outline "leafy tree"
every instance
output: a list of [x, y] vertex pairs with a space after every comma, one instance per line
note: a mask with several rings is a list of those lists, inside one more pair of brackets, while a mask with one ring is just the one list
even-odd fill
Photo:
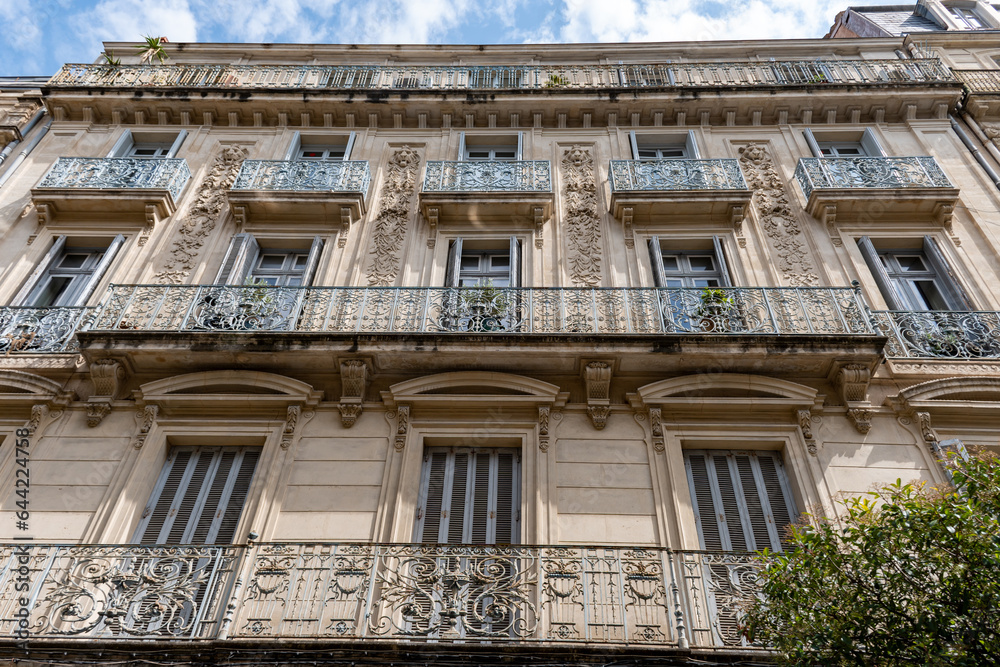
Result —
[[871, 666], [875, 667], [930, 666], [986, 667], [1000, 665], [1000, 458], [982, 455], [952, 469], [955, 488], [935, 489], [919, 484], [896, 484], [843, 502], [846, 512], [839, 523], [821, 520], [792, 528], [791, 548], [783, 554], [771, 554], [763, 576], [762, 598], [748, 609], [745, 628], [751, 639], [776, 648], [781, 665]]

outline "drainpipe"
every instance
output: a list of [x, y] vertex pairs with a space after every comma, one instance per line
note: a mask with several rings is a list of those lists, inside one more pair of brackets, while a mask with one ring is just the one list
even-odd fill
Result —
[[1000, 177], [992, 167], [987, 160], [960, 126], [957, 121], [954, 115], [950, 114], [951, 127], [974, 156], [976, 160], [985, 171], [997, 188], [1000, 189]]
[[[39, 110], [23, 128], [20, 133], [22, 138], [28, 135], [41, 118], [47, 113], [44, 108]], [[14, 138], [0, 153], [0, 166], [13, 151], [14, 148], [20, 143], [20, 139]]]
[[961, 112], [961, 117], [964, 122], [973, 132], [973, 133], [985, 147], [998, 164], [1000, 164], [1000, 151], [993, 142], [985, 134], [977, 122], [964, 108]]
[[7, 170], [0, 178], [0, 186], [1, 188], [13, 174], [19, 166], [32, 151], [46, 134], [52, 122], [51, 117], [41, 129], [27, 144], [18, 154]]

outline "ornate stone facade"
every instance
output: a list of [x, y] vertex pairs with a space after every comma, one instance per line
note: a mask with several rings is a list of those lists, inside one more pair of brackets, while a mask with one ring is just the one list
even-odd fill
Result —
[[367, 281], [370, 286], [389, 286], [394, 285], [400, 270], [401, 253], [413, 211], [413, 203], [420, 161], [420, 155], [408, 146], [404, 146], [394, 151], [386, 166], [386, 178], [383, 186], [378, 213], [374, 216], [370, 257], [367, 270]]
[[575, 145], [563, 150], [560, 164], [563, 182], [564, 225], [568, 244], [567, 268], [572, 285], [583, 287], [594, 287], [600, 285], [602, 278], [601, 250], [602, 244], [602, 232], [597, 208], [597, 195], [593, 154], [593, 149], [585, 145]]

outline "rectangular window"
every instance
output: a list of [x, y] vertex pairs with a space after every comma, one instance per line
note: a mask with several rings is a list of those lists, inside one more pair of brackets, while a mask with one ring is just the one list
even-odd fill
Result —
[[506, 135], [468, 135], [462, 131], [460, 137], [459, 160], [468, 161], [489, 161], [522, 160], [522, 133], [517, 133]]
[[785, 527], [792, 523], [797, 514], [780, 455], [774, 452], [718, 450], [685, 451], [685, 463], [701, 546], [704, 550], [721, 551], [755, 551], [767, 548], [773, 551], [782, 551], [785, 538]]
[[338, 135], [322, 134], [324, 135], [308, 134], [304, 135], [296, 130], [293, 134], [284, 158], [285, 161], [301, 160], [322, 161], [336, 161], [349, 160], [351, 155], [356, 136], [354, 132], [348, 134]]
[[683, 134], [641, 134], [631, 131], [629, 137], [633, 159], [638, 160], [687, 159], [700, 159], [700, 153], [694, 132], [690, 131]]
[[95, 247], [92, 240], [78, 242], [63, 236], [58, 236], [46, 256], [24, 284], [13, 300], [14, 305], [42, 307], [79, 306], [85, 305], [108, 270], [112, 262], [124, 243], [124, 235], [118, 235], [104, 247]]
[[446, 287], [472, 287], [490, 285], [497, 287], [520, 287], [522, 283], [520, 266], [521, 245], [516, 237], [492, 240], [464, 239], [460, 237], [450, 242], [448, 262], [446, 269]]
[[871, 128], [867, 128], [863, 131], [819, 131], [815, 134], [811, 129], [805, 128], [804, 135], [814, 157], [842, 158], [863, 157], [886, 157], [886, 152]]
[[135, 544], [232, 544], [260, 454], [260, 448], [222, 447], [182, 447], [173, 450], [165, 464], [133, 538]]
[[694, 288], [727, 287], [732, 285], [721, 237], [714, 237], [710, 240], [698, 242], [668, 242], [658, 237], [652, 237], [649, 241], [649, 251], [654, 273], [654, 282], [657, 287], [668, 288]]
[[[973, 306], [952, 272], [934, 239], [928, 236], [915, 248], [906, 249], [894, 248], [876, 248], [868, 236], [858, 239], [858, 246], [890, 310], [907, 311], [923, 311], [974, 310]], [[894, 245], [900, 241], [895, 238]]]
[[171, 158], [175, 157], [187, 134], [186, 130], [175, 132], [151, 131], [137, 131], [125, 130], [109, 153], [109, 157], [127, 157], [144, 159], [165, 158]]
[[520, 544], [520, 452], [512, 449], [430, 448], [425, 452], [419, 494], [415, 541], [426, 544], [444, 543], [453, 544]]
[[318, 236], [313, 238], [310, 246], [297, 249], [262, 248], [255, 237], [248, 233], [235, 234], [216, 278], [215, 284], [243, 285], [251, 280], [281, 287], [307, 286], [312, 284], [323, 248], [323, 240]]
[[960, 27], [969, 30], [984, 30], [988, 28], [983, 21], [972, 8], [950, 7], [950, 12]]
[[300, 286], [304, 284], [305, 275], [308, 265], [308, 252], [289, 250], [276, 250], [266, 249], [259, 253], [249, 277], [256, 283], [263, 282], [273, 286]]

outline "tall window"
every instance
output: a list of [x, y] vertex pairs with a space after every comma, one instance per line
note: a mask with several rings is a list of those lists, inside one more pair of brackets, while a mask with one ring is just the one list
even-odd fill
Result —
[[989, 28], [972, 8], [955, 7], [950, 7], [949, 9], [953, 17], [961, 28], [972, 30], [984, 30]]
[[107, 246], [95, 247], [92, 241], [73, 241], [64, 236], [57, 237], [49, 251], [21, 288], [12, 302], [16, 305], [43, 307], [84, 306], [97, 287], [124, 243], [124, 236], [118, 235]]
[[[701, 243], [689, 243], [672, 244], [668, 240], [653, 236], [649, 241], [649, 251], [654, 273], [654, 279], [656, 287], [673, 288], [725, 287], [732, 285], [726, 261], [721, 237], [717, 237]], [[692, 249], [689, 245], [702, 245], [704, 249]]]
[[515, 237], [493, 240], [465, 239], [460, 237], [450, 243], [445, 282], [447, 287], [472, 287], [490, 284], [495, 287], [521, 287], [520, 261], [521, 247], [519, 240]]
[[520, 542], [520, 452], [513, 449], [430, 448], [425, 452], [419, 496], [415, 540], [427, 544], [441, 543], [462, 544], [516, 544]]
[[174, 449], [165, 464], [132, 541], [142, 544], [232, 544], [235, 534], [260, 453], [259, 448], [220, 447], [185, 447]]
[[293, 286], [310, 285], [315, 274], [324, 244], [319, 236], [314, 237], [309, 248], [295, 249], [263, 248], [252, 234], [242, 233], [234, 236], [216, 278], [216, 284], [243, 285], [250, 279], [258, 283], [262, 281], [275, 286]]
[[766, 548], [782, 552], [786, 528], [797, 515], [779, 453], [749, 451], [707, 450], [685, 452], [686, 468], [702, 549], [717, 551], [754, 551]]
[[147, 159], [175, 157], [187, 134], [185, 130], [174, 132], [150, 131], [134, 132], [125, 129], [110, 152], [108, 157], [127, 157]]
[[927, 236], [919, 247], [907, 249], [893, 248], [876, 248], [869, 236], [858, 240], [859, 248], [890, 310], [919, 311], [973, 310], [971, 302], [953, 274], [935, 240]]
[[264, 282], [274, 286], [299, 286], [304, 284], [309, 258], [308, 252], [289, 250], [267, 250], [259, 253], [249, 276], [256, 283]]
[[338, 161], [349, 160], [356, 137], [354, 132], [347, 134], [303, 134], [297, 131], [292, 134], [284, 160]]

